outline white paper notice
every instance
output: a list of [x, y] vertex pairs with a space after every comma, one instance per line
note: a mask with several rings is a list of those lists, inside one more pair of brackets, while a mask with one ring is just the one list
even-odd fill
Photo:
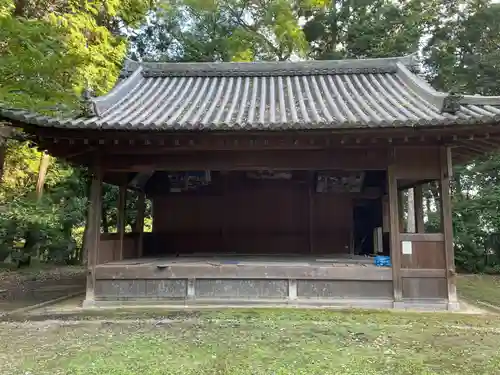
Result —
[[411, 255], [412, 253], [412, 242], [410, 241], [402, 241], [402, 253], [406, 255]]

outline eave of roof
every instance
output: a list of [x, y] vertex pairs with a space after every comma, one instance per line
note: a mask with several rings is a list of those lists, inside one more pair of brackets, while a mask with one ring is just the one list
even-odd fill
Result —
[[436, 91], [415, 73], [418, 63], [415, 54], [403, 57], [378, 59], [323, 61], [231, 63], [142, 63], [126, 60], [123, 69], [123, 80], [107, 95], [90, 99], [87, 103], [91, 117], [53, 118], [23, 111], [2, 110], [0, 116], [27, 124], [50, 127], [128, 130], [257, 130], [324, 129], [435, 126], [441, 125], [495, 123], [500, 122], [500, 97], [466, 96], [449, 94]]

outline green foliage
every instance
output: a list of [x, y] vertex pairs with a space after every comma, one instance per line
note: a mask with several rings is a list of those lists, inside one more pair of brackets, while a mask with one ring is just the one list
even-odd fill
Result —
[[1, 253], [4, 257], [14, 248], [23, 248], [26, 243], [28, 234], [35, 229], [39, 233], [36, 249], [40, 250], [45, 259], [63, 261], [76, 256], [74, 242], [71, 236], [71, 229], [76, 226], [83, 226], [85, 218], [86, 194], [80, 183], [84, 180], [83, 170], [74, 169], [63, 163], [53, 160], [49, 168], [46, 180], [45, 191], [41, 200], [37, 201], [33, 189], [37, 179], [40, 153], [34, 149], [29, 147], [27, 143], [20, 143], [16, 141], [8, 141], [3, 181], [0, 191], [0, 243]]
[[[79, 97], [84, 88], [88, 86], [97, 94], [104, 94], [115, 84], [127, 47], [125, 31], [132, 27], [138, 27], [144, 20], [153, 2], [148, 0], [64, 1], [45, 0], [37, 1], [32, 0], [18, 1], [0, 0], [0, 106], [20, 108], [52, 114], [63, 112], [67, 115], [78, 111]], [[79, 258], [85, 221], [87, 200], [87, 178], [85, 170], [72, 167], [56, 159], [51, 160], [45, 180], [43, 194], [40, 199], [36, 197], [34, 189], [38, 178], [40, 161], [40, 152], [26, 144], [11, 140], [7, 144], [2, 183], [0, 187], [0, 258], [4, 258], [13, 249], [38, 254], [46, 260], [65, 262]]]
[[[500, 95], [500, 88], [498, 84], [500, 77], [500, 51], [498, 47], [500, 43], [500, 4], [495, 4], [482, 0], [448, 2], [441, 7], [441, 16], [433, 21], [431, 38], [424, 50], [426, 61], [428, 79], [436, 89], [467, 94]], [[497, 273], [500, 269], [500, 247], [490, 238], [500, 231], [500, 156], [496, 153], [485, 158], [479, 159], [464, 167], [455, 168], [453, 196], [456, 264], [463, 270], [469, 272], [492, 272]]]
[[259, 59], [270, 60], [286, 60], [293, 56], [305, 56], [308, 46], [306, 39], [300, 24], [300, 5], [304, 1], [276, 0], [244, 1], [240, 0], [179, 0], [161, 4], [151, 18], [149, 25], [137, 31], [132, 37], [132, 52], [135, 57], [148, 60], [203, 61], [251, 61]]
[[336, 1], [314, 6], [311, 6], [303, 11], [308, 20], [303, 27], [307, 39], [311, 45], [311, 56], [318, 59], [332, 59], [378, 57], [389, 57], [406, 54], [417, 50], [423, 33], [428, 29], [430, 20], [436, 15], [436, 6], [434, 2], [414, 0], [398, 2], [383, 0], [358, 0], [354, 1]]
[[74, 0], [66, 2], [38, 1], [11, 2], [3, 0], [0, 4], [0, 104], [42, 111], [69, 110], [77, 108], [78, 98], [84, 88], [89, 85], [97, 95], [105, 93], [113, 86], [119, 74], [121, 63], [126, 52], [126, 39], [118, 33], [121, 29], [138, 26], [145, 16], [149, 8], [150, 2], [137, 0], [89, 1], [78, 1]]
[[461, 2], [463, 9], [448, 9], [454, 12], [455, 16], [446, 18], [434, 26], [435, 30], [428, 45], [424, 50], [429, 71], [429, 80], [437, 89], [468, 94], [498, 95], [500, 91], [498, 84], [500, 77], [500, 51], [498, 47], [500, 43], [500, 3], [492, 4], [488, 1], [480, 0]]

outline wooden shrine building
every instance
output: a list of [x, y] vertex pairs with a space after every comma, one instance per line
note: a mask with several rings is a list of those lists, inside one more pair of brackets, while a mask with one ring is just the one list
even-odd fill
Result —
[[[85, 306], [104, 306], [118, 303], [180, 305], [273, 304], [434, 308], [453, 309], [457, 307], [450, 193], [453, 163], [465, 163], [500, 146], [500, 98], [438, 93], [416, 74], [418, 63], [413, 55], [400, 58], [334, 61], [232, 63], [146, 63], [126, 61], [120, 81], [108, 95], [88, 99], [87, 115], [76, 118], [55, 118], [14, 110], [1, 110], [0, 119], [31, 134], [38, 147], [70, 162], [89, 167], [93, 174], [88, 221], [88, 284]], [[120, 185], [118, 233], [101, 233], [102, 181]], [[440, 233], [425, 233], [422, 211], [422, 184], [439, 182], [441, 225]], [[136, 229], [125, 231], [124, 210], [128, 191], [139, 191]], [[143, 233], [145, 196], [152, 204], [152, 232]], [[410, 188], [415, 194], [415, 210], [406, 209], [401, 193]], [[391, 256], [391, 266], [375, 266], [372, 254]], [[415, 211], [415, 229], [403, 225]]]

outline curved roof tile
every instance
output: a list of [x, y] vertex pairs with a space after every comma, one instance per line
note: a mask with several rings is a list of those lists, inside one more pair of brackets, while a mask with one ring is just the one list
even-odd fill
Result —
[[415, 55], [400, 58], [327, 61], [232, 63], [142, 63], [126, 61], [123, 74], [125, 78], [107, 95], [91, 99], [90, 105], [95, 115], [87, 118], [51, 118], [22, 111], [2, 110], [2, 117], [40, 126], [135, 130], [264, 130], [420, 126], [494, 122], [500, 121], [500, 97], [460, 96], [437, 92], [414, 73], [416, 66]]

